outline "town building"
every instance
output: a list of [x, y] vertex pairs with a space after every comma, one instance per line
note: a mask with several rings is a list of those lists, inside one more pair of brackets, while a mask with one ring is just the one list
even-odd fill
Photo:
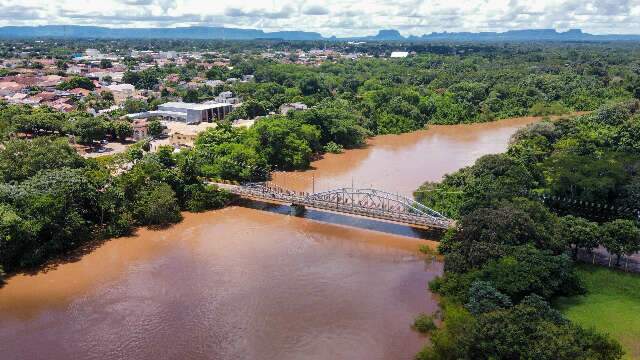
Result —
[[392, 52], [390, 56], [392, 58], [406, 58], [409, 54], [408, 52], [404, 52], [396, 51], [397, 52]]
[[279, 108], [279, 112], [284, 115], [285, 115], [290, 111], [304, 110], [308, 109], [308, 106], [302, 103], [284, 103], [286, 104], [282, 104]]
[[234, 94], [230, 91], [222, 91], [215, 99], [215, 101], [219, 103], [232, 104], [236, 104], [240, 102], [240, 98], [234, 97]]
[[177, 57], [177, 52], [175, 51], [167, 51], [165, 52], [161, 52], [159, 53], [159, 57], [165, 59], [176, 59]]
[[68, 91], [68, 93], [69, 93], [76, 96], [76, 97], [83, 98], [89, 96], [91, 93], [91, 91], [83, 88], [75, 88]]
[[120, 104], [124, 102], [128, 98], [136, 96], [136, 91], [134, 85], [128, 84], [113, 84], [106, 87], [114, 96], [115, 104]]
[[124, 76], [124, 72], [114, 71], [97, 71], [89, 73], [85, 75], [90, 78], [95, 78], [102, 82], [103, 81], [107, 78], [111, 78], [112, 83], [113, 82], [118, 82], [116, 83], [122, 82], [123, 76]]
[[188, 124], [198, 124], [202, 122], [211, 122], [217, 120], [222, 120], [226, 115], [232, 111], [232, 105], [224, 103], [210, 102], [200, 104], [179, 102], [170, 102], [159, 105], [157, 110], [134, 114], [127, 115], [128, 117], [136, 119], [154, 117], [160, 117], [166, 120], [184, 122]]
[[213, 87], [221, 86], [225, 84], [225, 82], [221, 80], [209, 80], [204, 83], [207, 85]]
[[90, 48], [85, 50], [85, 54], [87, 57], [94, 58], [100, 58], [102, 55], [99, 50]]
[[144, 139], [148, 137], [148, 127], [146, 119], [137, 119], [133, 121], [133, 137], [135, 141], [138, 141]]

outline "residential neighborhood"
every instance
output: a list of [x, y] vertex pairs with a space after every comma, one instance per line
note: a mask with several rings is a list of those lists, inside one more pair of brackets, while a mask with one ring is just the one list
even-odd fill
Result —
[[[148, 132], [148, 121], [158, 120], [164, 129], [160, 135], [165, 139], [164, 143], [179, 147], [189, 146], [193, 137], [202, 130], [201, 123], [210, 123], [206, 127], [214, 126], [232, 113], [231, 121], [237, 126], [247, 126], [262, 117], [279, 113], [285, 115], [291, 111], [308, 109], [310, 105], [300, 102], [288, 102], [271, 109], [252, 103], [244, 105], [242, 96], [235, 91], [255, 81], [255, 75], [237, 68], [233, 63], [232, 54], [222, 51], [189, 51], [134, 49], [123, 53], [120, 48], [109, 51], [87, 48], [64, 59], [42, 58], [28, 45], [14, 57], [0, 60], [0, 99], [9, 105], [45, 108], [68, 114], [83, 112], [112, 121], [126, 121], [131, 125], [122, 139], [108, 138], [78, 147], [82, 155], [93, 157], [123, 152], [127, 146], [110, 145], [125, 138], [129, 143], [158, 137]], [[341, 59], [354, 60], [372, 55], [339, 48], [327, 48], [321, 49], [270, 50], [250, 56], [255, 59], [295, 65], [316, 66]], [[397, 57], [395, 51], [388, 56]], [[189, 125], [184, 127], [178, 123]]]

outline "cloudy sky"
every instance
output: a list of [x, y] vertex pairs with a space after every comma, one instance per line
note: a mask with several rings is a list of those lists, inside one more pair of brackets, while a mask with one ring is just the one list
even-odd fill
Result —
[[62, 24], [97, 25], [113, 27], [170, 27], [195, 25], [204, 26], [219, 26], [262, 29], [266, 31], [285, 30], [301, 30], [318, 32], [326, 36], [346, 36], [375, 34], [379, 29], [397, 29], [404, 35], [420, 35], [426, 33], [448, 31], [503, 31], [511, 29], [540, 28], [553, 28], [560, 30], [579, 28], [594, 34], [640, 34], [640, 0], [397, 0], [393, 1], [373, 0], [312, 0], [308, 1], [268, 0], [92, 0], [0, 0], [0, 25], [29, 25]]

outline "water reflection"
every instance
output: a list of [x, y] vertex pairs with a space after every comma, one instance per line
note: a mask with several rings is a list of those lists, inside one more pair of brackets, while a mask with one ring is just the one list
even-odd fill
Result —
[[[361, 229], [376, 231], [419, 239], [431, 239], [438, 240], [442, 235], [443, 231], [436, 229], [427, 229], [417, 228], [406, 225], [388, 222], [380, 221], [363, 217], [347, 215], [307, 208], [299, 217], [311, 220], [338, 225], [353, 227]], [[292, 214], [290, 206], [286, 205], [263, 202], [259, 201], [242, 199], [237, 202], [238, 206], [272, 212], [282, 215], [294, 216]]]

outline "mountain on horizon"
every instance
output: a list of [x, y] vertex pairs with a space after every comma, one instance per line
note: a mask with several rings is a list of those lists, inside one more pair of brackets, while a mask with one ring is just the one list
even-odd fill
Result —
[[316, 32], [294, 31], [285, 31], [267, 32], [257, 29], [250, 29], [200, 26], [196, 27], [154, 28], [113, 28], [93, 26], [67, 25], [45, 25], [43, 26], [10, 26], [0, 27], [0, 38], [54, 38], [99, 39], [208, 39], [231, 40], [251, 40], [262, 39], [295, 41], [299, 40], [360, 41], [507, 41], [640, 41], [640, 35], [595, 35], [586, 33], [579, 29], [572, 29], [565, 32], [559, 32], [553, 29], [534, 29], [512, 30], [504, 32], [436, 32], [419, 36], [402, 36], [398, 30], [392, 29], [380, 30], [376, 35], [355, 37], [324, 37]]

